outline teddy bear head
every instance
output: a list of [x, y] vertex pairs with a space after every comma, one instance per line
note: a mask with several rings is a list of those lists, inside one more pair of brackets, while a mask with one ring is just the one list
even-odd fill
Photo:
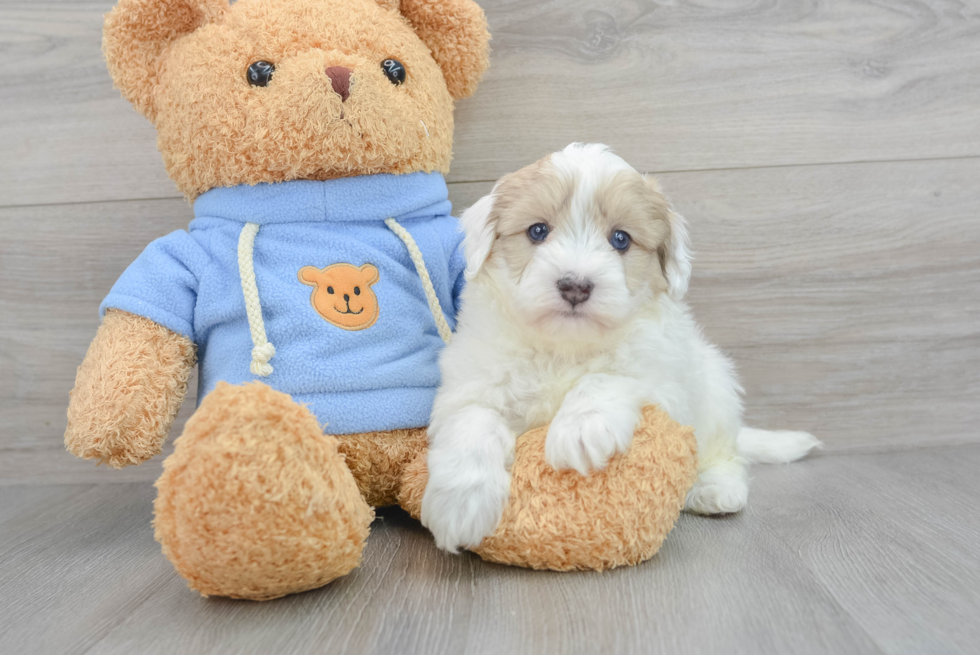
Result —
[[472, 0], [236, 0], [123, 0], [106, 16], [103, 49], [115, 85], [158, 129], [158, 143], [170, 176], [190, 199], [213, 187], [304, 179], [318, 180], [374, 173], [446, 172], [452, 155], [453, 100], [471, 95], [488, 63], [488, 34], [483, 13]]

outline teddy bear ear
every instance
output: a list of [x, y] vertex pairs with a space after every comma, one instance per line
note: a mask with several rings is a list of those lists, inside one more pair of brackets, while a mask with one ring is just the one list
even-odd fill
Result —
[[[472, 0], [400, 0], [399, 11], [409, 22], [416, 33], [429, 48], [435, 60], [442, 70], [450, 93], [456, 100], [473, 94], [483, 73], [489, 65], [489, 43], [490, 37], [485, 16], [481, 8]], [[385, 7], [385, 0], [380, 3]]]
[[298, 279], [304, 284], [311, 286], [316, 286], [323, 278], [323, 271], [315, 266], [305, 266], [298, 271]]
[[362, 275], [363, 284], [371, 285], [378, 281], [379, 277], [379, 272], [376, 266], [369, 263], [358, 267]]
[[117, 88], [141, 113], [154, 120], [154, 97], [161, 57], [167, 46], [179, 38], [220, 17], [229, 7], [228, 0], [122, 0], [106, 15], [103, 33], [103, 50], [110, 73]]

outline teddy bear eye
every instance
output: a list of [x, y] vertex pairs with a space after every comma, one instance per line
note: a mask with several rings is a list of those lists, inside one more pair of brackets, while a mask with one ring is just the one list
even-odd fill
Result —
[[354, 289], [354, 294], [356, 295], [360, 295], [360, 287], [355, 286]]
[[328, 286], [327, 289], [328, 294], [334, 294], [334, 289], [332, 286]]
[[385, 59], [381, 65], [383, 70], [389, 81], [396, 85], [404, 84], [407, 74], [404, 65], [400, 62], [394, 59]]
[[267, 86], [274, 72], [275, 67], [272, 63], [265, 61], [256, 61], [250, 65], [247, 71], [247, 78], [250, 85], [263, 87]]

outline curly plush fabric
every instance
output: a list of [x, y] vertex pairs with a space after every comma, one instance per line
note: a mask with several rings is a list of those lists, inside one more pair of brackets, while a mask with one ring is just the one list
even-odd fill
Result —
[[374, 512], [363, 499], [333, 436], [324, 435], [313, 414], [284, 394], [258, 382], [239, 386], [222, 383], [206, 397], [175, 444], [175, 452], [165, 461], [155, 504], [155, 535], [165, 554], [191, 587], [203, 594], [263, 600], [322, 586], [358, 566]]
[[[474, 551], [487, 561], [538, 569], [560, 570], [589, 569], [600, 570], [643, 562], [655, 554], [679, 517], [687, 491], [696, 479], [696, 444], [692, 428], [679, 425], [657, 407], [646, 407], [629, 452], [612, 459], [604, 470], [583, 476], [574, 471], [556, 471], [543, 459], [547, 426], [528, 432], [518, 440], [512, 472], [511, 496], [497, 530]], [[424, 454], [407, 466], [399, 503], [415, 517], [419, 516], [427, 475]]]
[[159, 453], [186, 393], [188, 377], [196, 362], [196, 348], [190, 339], [174, 333], [149, 319], [118, 310], [111, 310], [106, 315], [77, 373], [75, 387], [71, 393], [65, 441], [67, 449], [76, 456], [97, 461], [116, 468], [143, 462]]
[[397, 504], [399, 492], [406, 467], [426, 452], [428, 445], [426, 428], [409, 429], [338, 435], [340, 453], [346, 456], [348, 465], [366, 502], [375, 507], [380, 507]]
[[[103, 50], [116, 85], [158, 128], [158, 144], [171, 177], [190, 199], [213, 187], [302, 179], [326, 179], [363, 174], [448, 171], [452, 150], [454, 99], [471, 94], [488, 64], [488, 35], [482, 11], [470, 0], [403, 0], [398, 7], [373, 0], [240, 0], [229, 6], [226, 0], [122, 0], [106, 18]], [[246, 78], [247, 68], [256, 61], [266, 61], [276, 67], [268, 86], [251, 86]], [[345, 100], [333, 88], [326, 69], [350, 69], [350, 96]], [[382, 61], [398, 59], [408, 71], [405, 82], [396, 86], [383, 74]]]
[[429, 45], [433, 56], [442, 69], [448, 89], [454, 98], [465, 98], [474, 93], [482, 73], [488, 67], [487, 24], [483, 12], [476, 4], [468, 2], [433, 2], [429, 0], [400, 0], [400, 11], [408, 20], [421, 39]]

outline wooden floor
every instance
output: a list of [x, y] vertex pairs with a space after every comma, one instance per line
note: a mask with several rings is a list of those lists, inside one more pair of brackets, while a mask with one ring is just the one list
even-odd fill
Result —
[[0, 516], [0, 650], [11, 655], [70, 653], [133, 655], [139, 653], [396, 653], [400, 654], [523, 653], [976, 653], [980, 648], [980, 514], [976, 510], [980, 444], [895, 453], [822, 456], [790, 466], [757, 468], [749, 509], [739, 515], [715, 519], [684, 515], [657, 557], [637, 567], [601, 573], [534, 572], [484, 563], [473, 555], [452, 556], [437, 550], [426, 531], [399, 510], [384, 510], [375, 524], [360, 569], [322, 589], [267, 603], [202, 598], [190, 591], [160, 554], [149, 524], [153, 492], [147, 484], [22, 485], [4, 488]]
[[[605, 141], [643, 172], [656, 173], [690, 226], [697, 255], [690, 299], [707, 335], [735, 358], [746, 387], [748, 421], [760, 427], [810, 429], [827, 444], [817, 457], [791, 466], [757, 468], [749, 510], [738, 516], [709, 520], [685, 515], [653, 562], [603, 574], [546, 574], [487, 565], [471, 555], [452, 557], [437, 551], [423, 529], [395, 510], [381, 514], [359, 571], [321, 590], [265, 604], [200, 599], [183, 586], [151, 537], [151, 503], [161, 458], [120, 472], [94, 467], [63, 452], [67, 392], [98, 322], [96, 308], [116, 278], [151, 240], [187, 225], [192, 212], [167, 179], [151, 126], [114, 91], [99, 52], [101, 19], [114, 0], [0, 0], [0, 371], [0, 653], [415, 653], [511, 652], [980, 653], [980, 208], [980, 3], [952, 0], [482, 0], [494, 37], [491, 69], [475, 97], [459, 103], [450, 195], [458, 212], [488, 190], [496, 178], [572, 141]], [[177, 434], [193, 408], [188, 402], [173, 431]]]

